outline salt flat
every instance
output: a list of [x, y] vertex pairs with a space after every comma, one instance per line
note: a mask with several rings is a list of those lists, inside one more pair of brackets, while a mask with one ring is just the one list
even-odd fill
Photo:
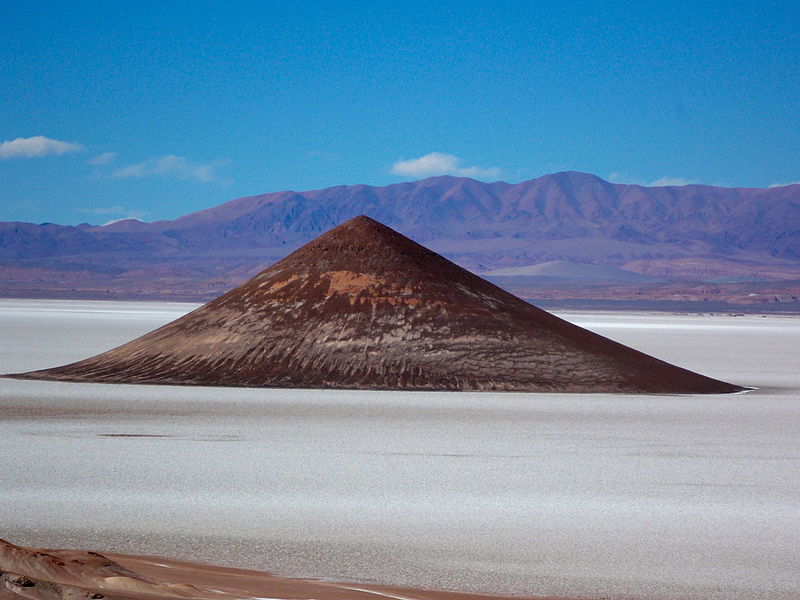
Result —
[[[644, 396], [262, 390], [85, 384], [0, 380], [0, 535], [17, 543], [160, 554], [277, 571], [284, 574], [505, 593], [623, 598], [797, 598], [800, 594], [800, 333], [799, 318], [575, 313], [561, 316], [629, 345], [711, 376], [761, 389], [733, 396]], [[11, 372], [53, 366], [108, 349], [175, 318], [194, 306], [183, 304], [0, 300], [0, 372]]]

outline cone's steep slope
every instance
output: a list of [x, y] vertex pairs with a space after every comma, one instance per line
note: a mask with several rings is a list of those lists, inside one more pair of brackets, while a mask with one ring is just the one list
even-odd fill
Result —
[[738, 387], [679, 368], [568, 323], [517, 298], [381, 224], [362, 215], [327, 232], [238, 287], [190, 313], [136, 340], [94, 357], [70, 365], [18, 375], [27, 378], [99, 382], [241, 386], [382, 389], [664, 393], [720, 393], [738, 391]]

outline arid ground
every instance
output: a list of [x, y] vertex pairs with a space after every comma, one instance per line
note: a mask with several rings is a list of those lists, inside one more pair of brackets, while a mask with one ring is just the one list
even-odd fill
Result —
[[[0, 521], [3, 538], [17, 544], [48, 548], [81, 548], [113, 553], [148, 554], [334, 581], [525, 596], [664, 599], [793, 599], [800, 595], [800, 473], [797, 357], [800, 353], [800, 323], [796, 318], [577, 313], [566, 318], [671, 362], [759, 390], [737, 395], [683, 396], [375, 392], [185, 388], [0, 380]], [[0, 358], [4, 372], [34, 369], [75, 360], [126, 341], [191, 309], [190, 304], [0, 301]]]

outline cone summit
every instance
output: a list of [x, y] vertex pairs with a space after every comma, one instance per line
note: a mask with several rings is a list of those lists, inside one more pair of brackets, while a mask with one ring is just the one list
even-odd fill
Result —
[[91, 382], [229, 386], [428, 390], [485, 390], [542, 392], [703, 393], [735, 392], [742, 388], [676, 367], [573, 325], [523, 301], [368, 217], [358, 216], [330, 230], [236, 288], [175, 321], [115, 349], [69, 365], [17, 375], [24, 378]]

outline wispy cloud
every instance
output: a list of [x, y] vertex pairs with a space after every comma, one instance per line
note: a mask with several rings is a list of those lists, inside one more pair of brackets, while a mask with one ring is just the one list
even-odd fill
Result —
[[791, 185], [796, 185], [800, 184], [800, 181], [791, 181], [793, 182], [779, 183], [774, 183], [768, 186], [770, 188], [783, 187]]
[[60, 155], [83, 151], [84, 147], [80, 144], [61, 141], [41, 136], [35, 136], [28, 138], [18, 138], [0, 143], [0, 160], [4, 160], [14, 158], [36, 158], [51, 155]]
[[394, 163], [391, 169], [391, 173], [399, 175], [414, 177], [424, 177], [442, 175], [454, 175], [468, 177], [498, 177], [502, 170], [497, 167], [484, 168], [477, 166], [463, 166], [461, 159], [453, 155], [439, 152], [433, 152], [415, 159], [401, 160]]
[[93, 157], [87, 161], [88, 164], [93, 165], [98, 165], [107, 164], [115, 160], [117, 156], [117, 152], [106, 152]]
[[680, 177], [673, 177], [663, 176], [661, 177], [646, 184], [646, 185], [651, 187], [674, 186], [683, 186], [692, 184], [697, 182]]
[[159, 157], [153, 157], [139, 163], [133, 164], [120, 169], [113, 173], [114, 178], [140, 178], [154, 176], [168, 176], [205, 183], [219, 181], [217, 170], [230, 162], [221, 160], [203, 164], [193, 162], [181, 156], [170, 155]]
[[690, 185], [698, 182], [697, 181], [679, 177], [675, 177], [663, 176], [651, 181], [647, 181], [641, 178], [631, 177], [618, 172], [613, 172], [608, 175], [607, 180], [614, 183], [621, 183], [638, 185], [650, 187], [681, 186]]
[[613, 171], [605, 178], [609, 181], [613, 183], [628, 183], [632, 182], [630, 178], [626, 177], [619, 172]]
[[119, 220], [129, 218], [133, 218], [140, 219], [149, 213], [145, 211], [127, 208], [121, 205], [111, 205], [113, 206], [95, 207], [83, 208], [77, 209], [80, 213], [105, 217], [118, 217], [113, 220]]

